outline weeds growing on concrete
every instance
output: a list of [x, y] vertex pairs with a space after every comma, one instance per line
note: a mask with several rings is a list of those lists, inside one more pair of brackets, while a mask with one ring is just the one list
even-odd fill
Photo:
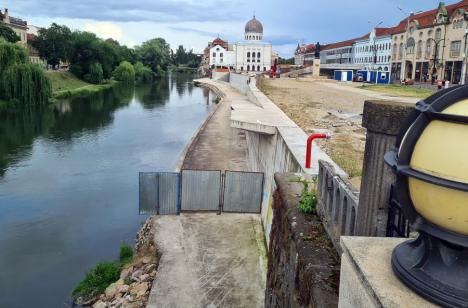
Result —
[[310, 183], [305, 180], [301, 181], [304, 185], [303, 189], [301, 193], [301, 199], [299, 202], [299, 211], [305, 214], [316, 214], [317, 195], [316, 193], [317, 177], [314, 177], [312, 181], [313, 185], [314, 185], [312, 189], [309, 189], [309, 184]]
[[76, 286], [72, 292], [72, 298], [75, 300], [81, 297], [85, 301], [104, 292], [109, 285], [117, 281], [120, 277], [120, 273], [123, 266], [131, 262], [133, 258], [133, 248], [126, 244], [122, 244], [120, 248], [119, 261], [107, 262], [103, 262], [99, 263], [88, 272], [83, 280]]

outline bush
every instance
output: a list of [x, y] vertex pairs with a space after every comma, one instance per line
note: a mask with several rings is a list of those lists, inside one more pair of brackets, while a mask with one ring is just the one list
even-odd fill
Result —
[[119, 259], [122, 265], [129, 263], [132, 260], [133, 256], [133, 248], [130, 246], [126, 244], [122, 244], [120, 248], [120, 250]]
[[95, 63], [90, 64], [88, 72], [89, 73], [84, 76], [85, 81], [96, 84], [100, 84], [103, 82], [104, 78], [103, 70], [101, 64], [97, 62], [93, 62]]
[[85, 278], [78, 284], [72, 292], [72, 296], [75, 300], [79, 297], [90, 298], [104, 292], [107, 287], [112, 283], [116, 281], [120, 278], [120, 274], [121, 266], [118, 262], [106, 262], [104, 263], [100, 263], [98, 264], [86, 274]]
[[142, 63], [141, 62], [137, 62], [134, 66], [135, 74], [135, 78], [137, 82], [145, 83], [149, 83], [152, 82], [153, 78], [153, 74], [150, 68], [146, 66]]
[[126, 61], [124, 61], [119, 64], [119, 66], [114, 70], [113, 75], [114, 79], [129, 84], [135, 82], [135, 70], [132, 64]]

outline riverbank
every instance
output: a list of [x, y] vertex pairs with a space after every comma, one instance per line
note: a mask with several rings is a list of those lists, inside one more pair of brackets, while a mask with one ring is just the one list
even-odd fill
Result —
[[53, 98], [58, 99], [63, 98], [67, 98], [75, 96], [83, 96], [95, 93], [115, 86], [119, 82], [111, 80], [107, 83], [103, 84], [91, 84], [79, 79], [69, 72], [65, 71], [48, 71], [46, 74], [51, 81], [53, 94]]

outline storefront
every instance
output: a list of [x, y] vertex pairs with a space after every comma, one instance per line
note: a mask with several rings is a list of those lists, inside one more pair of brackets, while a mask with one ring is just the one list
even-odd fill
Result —
[[429, 62], [417, 62], [416, 65], [415, 76], [414, 80], [417, 82], [426, 82], [430, 80], [429, 71]]
[[391, 82], [398, 81], [400, 80], [401, 72], [401, 63], [392, 63], [391, 70]]
[[462, 69], [463, 63], [462, 61], [446, 61], [445, 64], [445, 68], [444, 73], [445, 80], [447, 80], [452, 84], [459, 84], [461, 80]]

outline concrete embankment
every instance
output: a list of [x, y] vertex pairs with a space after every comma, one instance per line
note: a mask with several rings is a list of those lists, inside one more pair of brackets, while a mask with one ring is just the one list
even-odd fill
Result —
[[261, 77], [254, 78], [247, 75], [230, 73], [228, 82], [206, 79], [198, 80], [201, 84], [216, 88], [225, 93], [227, 99], [235, 90], [244, 95], [232, 98], [230, 126], [245, 132], [247, 148], [247, 171], [263, 172], [265, 176], [261, 216], [267, 242], [269, 242], [269, 236], [273, 215], [272, 209], [273, 193], [276, 189], [274, 178], [274, 172], [302, 172], [313, 176], [317, 175], [319, 170], [318, 161], [323, 160], [328, 162], [334, 167], [338, 174], [346, 175], [344, 171], [323, 151], [314, 143], [312, 153], [312, 169], [305, 168], [306, 145], [307, 136], [303, 130], [287, 116], [257, 88], [256, 83]]

